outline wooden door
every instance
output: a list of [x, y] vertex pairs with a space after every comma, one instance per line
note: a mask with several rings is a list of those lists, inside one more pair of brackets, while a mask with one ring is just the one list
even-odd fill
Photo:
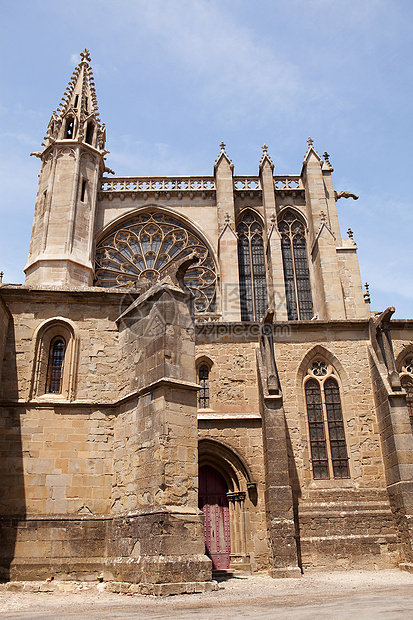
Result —
[[207, 554], [211, 557], [214, 569], [225, 569], [229, 568], [230, 560], [230, 534], [229, 511], [227, 496], [227, 486], [222, 476], [214, 469], [208, 466], [202, 466], [199, 471], [199, 506], [203, 511], [205, 519], [204, 529], [206, 550]]

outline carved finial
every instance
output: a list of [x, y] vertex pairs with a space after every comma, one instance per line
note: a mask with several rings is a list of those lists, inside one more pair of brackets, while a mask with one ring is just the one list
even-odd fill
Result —
[[329, 156], [328, 152], [324, 152], [323, 155], [324, 158], [326, 162], [327, 163], [331, 165], [330, 161], [329, 160], [330, 154]]
[[321, 222], [325, 224], [327, 221], [327, 217], [325, 212], [323, 211], [321, 211]]
[[369, 285], [366, 281], [365, 285], [365, 289], [364, 298], [365, 303], [371, 303], [371, 300], [369, 290]]
[[224, 152], [226, 145], [223, 141], [222, 141], [219, 146], [220, 146], [222, 152], [223, 150]]
[[310, 136], [307, 140], [307, 141], [309, 148], [312, 146], [313, 146], [313, 141], [311, 137]]
[[3, 280], [4, 272], [2, 271], [0, 271], [0, 282], [1, 284]]
[[225, 218], [224, 220], [226, 224], [229, 224], [231, 220], [230, 221], [230, 216], [228, 212], [225, 214]]
[[347, 232], [348, 236], [352, 241], [353, 239], [353, 234], [354, 234], [351, 228], [348, 228]]
[[262, 145], [263, 154], [267, 154], [268, 150], [268, 148], [266, 144], [264, 143], [263, 147]]
[[276, 221], [276, 216], [274, 212], [271, 216], [270, 221], [271, 219], [271, 223], [275, 225]]
[[85, 48], [85, 50], [84, 51], [80, 53], [81, 61], [84, 62], [90, 62], [91, 60], [89, 51]]

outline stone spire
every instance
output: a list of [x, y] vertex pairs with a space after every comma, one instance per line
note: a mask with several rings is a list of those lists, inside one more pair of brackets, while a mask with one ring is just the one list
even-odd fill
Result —
[[100, 121], [96, 94], [89, 53], [86, 48], [80, 55], [81, 60], [74, 70], [57, 110], [53, 111], [48, 127], [42, 152], [31, 153], [42, 159], [28, 261], [25, 268], [27, 285], [62, 287], [90, 286], [93, 282], [94, 231], [99, 180], [105, 169], [105, 125]]
[[81, 61], [75, 68], [67, 86], [57, 110], [53, 112], [48, 126], [45, 147], [49, 146], [57, 140], [75, 140], [79, 142], [85, 142], [102, 151], [105, 145], [105, 125], [100, 122], [93, 72], [90, 63], [90, 54], [86, 48], [80, 55]]

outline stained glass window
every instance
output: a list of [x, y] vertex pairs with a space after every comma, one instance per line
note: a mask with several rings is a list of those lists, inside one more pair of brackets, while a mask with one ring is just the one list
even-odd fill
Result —
[[155, 281], [176, 261], [189, 255], [195, 250], [200, 256], [199, 261], [189, 268], [184, 279], [186, 285], [195, 295], [195, 305], [197, 312], [215, 312], [215, 306], [217, 281], [215, 263], [208, 248], [196, 233], [172, 216], [157, 212], [146, 212], [120, 224], [101, 240], [97, 245], [95, 270], [96, 278], [96, 285], [108, 288], [128, 285], [142, 278]]
[[279, 230], [281, 234], [281, 245], [283, 262], [285, 287], [287, 304], [288, 320], [310, 320], [313, 316], [313, 309], [310, 280], [308, 265], [305, 231], [304, 225], [291, 211], [287, 211], [279, 225]]
[[240, 223], [237, 228], [238, 240], [238, 257], [240, 288], [241, 316], [241, 320], [248, 321], [259, 320], [264, 316], [268, 306], [267, 297], [266, 269], [264, 249], [263, 232], [262, 226], [257, 216], [248, 210], [244, 215]]
[[198, 405], [200, 409], [209, 408], [209, 373], [210, 371], [207, 365], [204, 364], [199, 367], [199, 384], [201, 388], [198, 395]]
[[305, 392], [313, 473], [314, 479], [343, 478], [349, 478], [349, 467], [339, 387], [335, 378], [330, 375], [326, 377], [328, 370], [327, 364], [322, 361], [315, 361], [308, 373], [313, 376], [305, 382]]
[[47, 371], [46, 390], [47, 393], [61, 393], [62, 389], [63, 370], [64, 362], [64, 357], [66, 346], [64, 339], [60, 337], [56, 337], [51, 343], [49, 353], [48, 367]]

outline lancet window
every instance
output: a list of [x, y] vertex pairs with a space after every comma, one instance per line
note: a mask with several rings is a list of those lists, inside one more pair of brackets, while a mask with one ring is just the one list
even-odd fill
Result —
[[75, 119], [71, 116], [70, 116], [66, 119], [65, 132], [65, 138], [68, 139], [73, 139], [74, 137], [74, 127]]
[[257, 215], [247, 210], [237, 228], [238, 240], [238, 261], [240, 286], [241, 320], [246, 321], [259, 320], [264, 316], [268, 306], [267, 297], [266, 268], [263, 234], [263, 227]]
[[202, 364], [199, 368], [198, 372], [198, 376], [199, 384], [201, 388], [198, 394], [198, 407], [201, 409], [209, 408], [210, 403], [209, 392], [209, 379], [210, 369], [206, 364]]
[[62, 385], [64, 361], [66, 346], [64, 339], [60, 337], [56, 337], [52, 341], [50, 345], [47, 373], [46, 384], [46, 393], [53, 393], [60, 394], [62, 390]]
[[95, 126], [92, 120], [87, 123], [86, 135], [85, 142], [91, 145], [92, 145], [94, 134]]
[[349, 467], [339, 385], [331, 366], [322, 360], [315, 360], [308, 371], [304, 386], [309, 430], [312, 468], [314, 479], [349, 478]]
[[293, 212], [288, 210], [284, 215], [279, 224], [279, 229], [281, 236], [281, 243], [288, 318], [290, 320], [310, 320], [313, 316], [313, 308], [310, 279], [308, 264], [305, 229], [304, 225]]
[[132, 219], [117, 226], [98, 243], [96, 250], [96, 285], [108, 288], [122, 286], [130, 286], [142, 280], [157, 281], [173, 263], [189, 255], [194, 251], [199, 254], [199, 261], [189, 268], [184, 277], [185, 284], [195, 295], [195, 308], [198, 313], [215, 311], [217, 274], [214, 261], [204, 241], [193, 231], [183, 223], [170, 215], [153, 211], [137, 215]]

